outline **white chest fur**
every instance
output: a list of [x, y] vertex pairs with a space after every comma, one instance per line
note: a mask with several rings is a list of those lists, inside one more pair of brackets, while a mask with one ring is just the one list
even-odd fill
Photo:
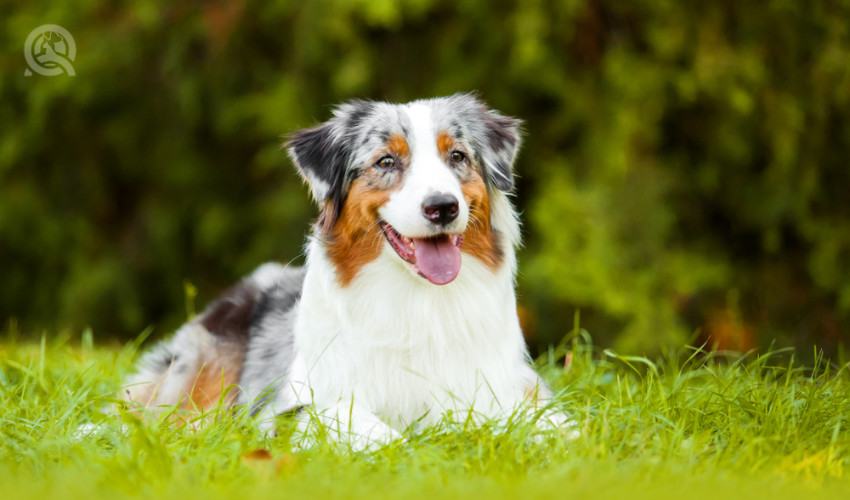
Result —
[[308, 269], [295, 330], [296, 353], [303, 373], [294, 376], [303, 380], [317, 407], [329, 407], [353, 399], [358, 406], [367, 409], [395, 428], [403, 428], [423, 416], [426, 423], [434, 422], [447, 410], [462, 412], [472, 409], [481, 414], [494, 417], [511, 410], [525, 398], [530, 383], [525, 348], [516, 313], [511, 266], [506, 265], [496, 274], [475, 258], [464, 254], [461, 272], [453, 283], [437, 287], [411, 274], [388, 247], [377, 259], [361, 269], [354, 281], [344, 288], [337, 284], [331, 263], [325, 259], [320, 244], [314, 240], [309, 248]]

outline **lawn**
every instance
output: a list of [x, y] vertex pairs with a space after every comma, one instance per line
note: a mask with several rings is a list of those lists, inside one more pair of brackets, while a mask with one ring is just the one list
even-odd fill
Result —
[[[560, 393], [558, 403], [574, 415], [582, 432], [573, 441], [557, 434], [532, 439], [533, 427], [522, 421], [505, 426], [448, 423], [438, 428], [409, 430], [406, 440], [372, 452], [346, 453], [330, 442], [295, 451], [290, 445], [290, 421], [280, 420], [280, 438], [264, 438], [243, 414], [221, 416], [207, 426], [174, 426], [162, 420], [141, 420], [126, 412], [119, 418], [102, 414], [137, 355], [138, 341], [125, 346], [98, 346], [86, 332], [80, 339], [47, 336], [41, 343], [20, 341], [10, 334], [0, 343], [0, 481], [3, 498], [85, 498], [232, 499], [317, 497], [414, 498], [455, 497], [506, 498], [722, 498], [726, 497], [809, 498], [814, 494], [850, 499], [850, 367], [820, 359], [810, 366], [799, 366], [792, 352], [742, 355], [684, 349], [654, 361], [624, 357], [591, 346], [587, 335], [577, 335], [538, 360], [539, 371]], [[93, 420], [103, 425], [99, 436], [78, 440], [73, 437], [79, 425]]]

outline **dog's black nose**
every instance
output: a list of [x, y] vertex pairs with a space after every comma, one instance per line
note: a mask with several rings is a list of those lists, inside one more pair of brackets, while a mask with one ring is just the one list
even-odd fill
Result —
[[459, 211], [459, 204], [457, 198], [450, 194], [442, 193], [428, 196], [423, 202], [422, 207], [423, 214], [425, 218], [432, 222], [443, 225], [447, 225], [456, 219]]

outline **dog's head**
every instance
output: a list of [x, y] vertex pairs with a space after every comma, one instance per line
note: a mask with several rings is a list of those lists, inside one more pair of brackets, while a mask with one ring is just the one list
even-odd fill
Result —
[[461, 252], [479, 259], [493, 269], [501, 265], [502, 249], [490, 222], [490, 194], [494, 189], [509, 193], [513, 187], [512, 167], [520, 144], [519, 121], [491, 110], [470, 94], [459, 94], [450, 97], [416, 101], [406, 104], [365, 101], [351, 101], [336, 108], [332, 118], [319, 126], [294, 133], [286, 145], [299, 172], [309, 185], [322, 211], [316, 228], [344, 286], [353, 279], [359, 269], [390, 247], [409, 270], [435, 284], [447, 284], [456, 278], [461, 266]]

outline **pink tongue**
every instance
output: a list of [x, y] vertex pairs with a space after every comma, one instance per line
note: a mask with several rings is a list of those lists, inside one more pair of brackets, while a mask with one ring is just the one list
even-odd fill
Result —
[[458, 273], [461, 265], [461, 255], [460, 248], [451, 242], [449, 236], [429, 239], [413, 238], [415, 250], [416, 264], [420, 272], [432, 283], [439, 285], [447, 284], [454, 280]]

